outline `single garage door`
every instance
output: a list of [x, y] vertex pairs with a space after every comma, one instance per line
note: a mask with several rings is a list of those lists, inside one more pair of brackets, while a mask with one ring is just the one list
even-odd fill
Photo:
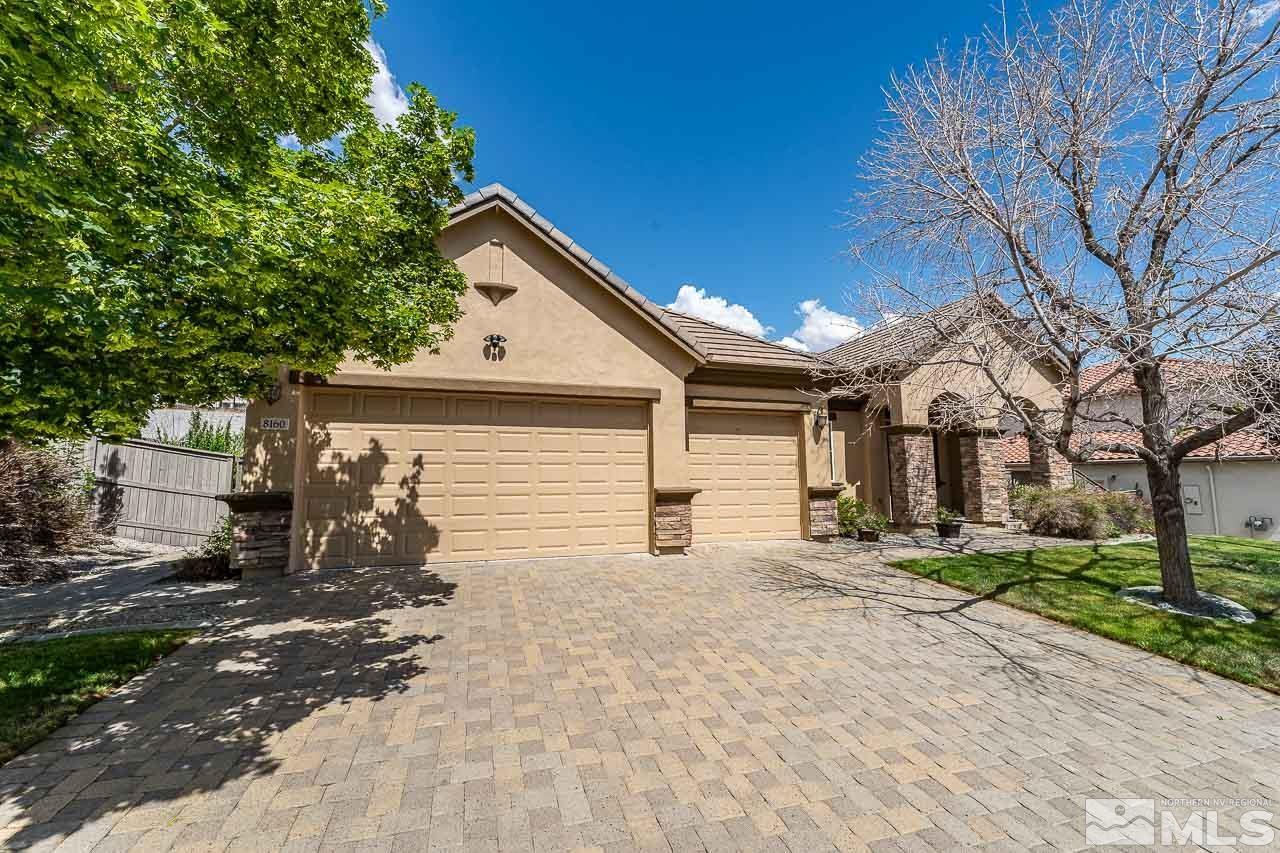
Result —
[[691, 409], [689, 416], [689, 458], [692, 484], [702, 490], [692, 500], [693, 542], [698, 543], [743, 540], [795, 539], [801, 536], [797, 416], [746, 412], [705, 412]]
[[640, 552], [649, 550], [647, 407], [627, 402], [590, 403], [519, 398], [326, 389], [307, 391], [309, 448], [305, 488], [304, 552], [310, 565], [323, 567]]

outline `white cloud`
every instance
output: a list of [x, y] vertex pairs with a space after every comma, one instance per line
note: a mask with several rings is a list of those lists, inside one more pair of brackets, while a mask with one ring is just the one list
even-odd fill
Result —
[[798, 303], [796, 314], [802, 318], [801, 325], [790, 335], [779, 341], [783, 345], [803, 351], [820, 352], [840, 344], [862, 331], [860, 324], [851, 316], [842, 314], [824, 306], [819, 299], [810, 299]]
[[405, 93], [396, 82], [388, 66], [386, 53], [380, 45], [371, 39], [364, 43], [374, 62], [376, 69], [371, 82], [371, 89], [365, 100], [371, 106], [378, 121], [383, 124], [392, 124], [409, 109], [409, 102]]
[[1269, 2], [1265, 2], [1249, 11], [1246, 16], [1246, 20], [1250, 26], [1259, 27], [1267, 23], [1280, 9], [1280, 0], [1269, 0]]
[[761, 323], [748, 308], [739, 304], [730, 304], [727, 299], [717, 296], [709, 296], [704, 288], [698, 288], [690, 284], [685, 284], [680, 287], [675, 300], [666, 307], [684, 313], [757, 337], [763, 338], [772, 330]]

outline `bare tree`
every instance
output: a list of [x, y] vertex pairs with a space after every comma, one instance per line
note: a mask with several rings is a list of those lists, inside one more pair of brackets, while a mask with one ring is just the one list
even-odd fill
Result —
[[[877, 144], [863, 159], [865, 188], [856, 199], [854, 254], [866, 272], [866, 292], [855, 297], [925, 327], [949, 346], [887, 355], [886, 361], [939, 359], [982, 378], [953, 407], [954, 417], [972, 420], [1002, 411], [1034, 439], [1080, 464], [1102, 450], [1135, 455], [1146, 463], [1166, 599], [1186, 605], [1198, 597], [1188, 551], [1178, 464], [1189, 454], [1243, 428], [1275, 431], [1280, 419], [1280, 285], [1274, 276], [1280, 261], [1280, 77], [1280, 1], [1079, 0], [1045, 18], [1008, 13], [981, 37], [893, 78], [886, 92], [888, 118]], [[1056, 363], [1063, 379], [1060, 407], [1031, 411], [1018, 397], [1017, 362], [1009, 353]], [[1112, 362], [1133, 380], [1141, 400], [1141, 414], [1111, 412], [1097, 401], [1110, 375], [1083, 377], [1088, 367]], [[867, 394], [902, 372], [855, 365], [834, 370], [838, 394]], [[1169, 368], [1175, 359], [1207, 362], [1210, 366], [1178, 383]], [[950, 400], [967, 386], [956, 381]]]

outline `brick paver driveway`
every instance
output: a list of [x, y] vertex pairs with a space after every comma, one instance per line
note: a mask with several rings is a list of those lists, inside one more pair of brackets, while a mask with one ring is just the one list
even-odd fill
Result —
[[[0, 838], [6, 846], [65, 850], [178, 849], [733, 849], [817, 850], [1082, 847], [1085, 796], [1280, 798], [1280, 714], [1274, 697], [898, 573], [845, 546], [780, 544], [710, 548], [688, 558], [627, 557], [389, 569], [315, 575], [249, 591], [234, 620], [193, 643], [0, 772]], [[1226, 814], [1219, 835], [1231, 834], [1235, 816]]]

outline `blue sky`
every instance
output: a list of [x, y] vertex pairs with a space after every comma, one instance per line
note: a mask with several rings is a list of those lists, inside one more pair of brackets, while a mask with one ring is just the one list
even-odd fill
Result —
[[380, 108], [394, 110], [395, 84], [420, 81], [477, 133], [476, 185], [504, 182], [657, 303], [672, 304], [682, 283], [694, 285], [678, 306], [777, 340], [789, 336], [818, 350], [852, 331], [841, 315], [863, 313], [847, 299], [855, 271], [842, 254], [847, 240], [840, 227], [856, 184], [857, 158], [871, 143], [882, 115], [881, 88], [892, 70], [928, 58], [938, 43], [977, 33], [993, 16], [990, 1], [963, 0], [791, 7], [774, 3], [705, 4], [491, 3], [390, 1], [390, 12], [373, 27], [390, 75], [374, 82]]

